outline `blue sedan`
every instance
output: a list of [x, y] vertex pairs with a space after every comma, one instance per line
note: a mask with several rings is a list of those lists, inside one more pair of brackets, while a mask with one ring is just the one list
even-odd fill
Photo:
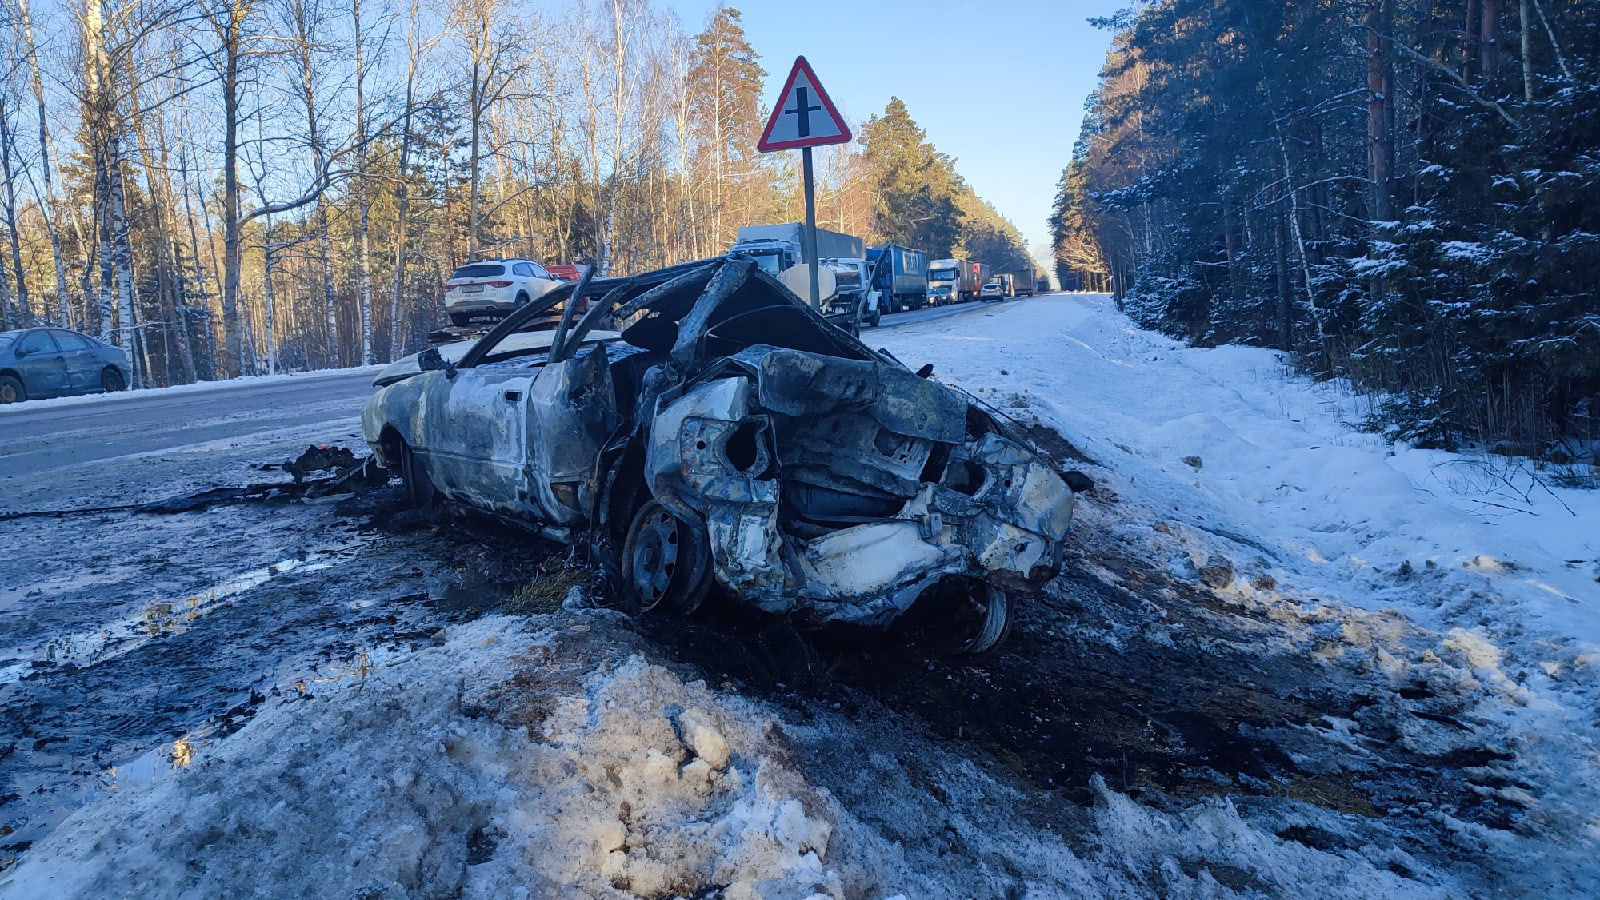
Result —
[[129, 383], [128, 355], [120, 348], [103, 343], [93, 337], [65, 329], [40, 327], [0, 333], [0, 405], [52, 397], [123, 390]]

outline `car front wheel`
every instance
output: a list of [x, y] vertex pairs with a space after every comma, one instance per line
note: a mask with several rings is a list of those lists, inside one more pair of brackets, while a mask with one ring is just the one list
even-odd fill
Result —
[[709, 590], [711, 579], [711, 557], [709, 540], [702, 525], [677, 519], [660, 503], [652, 499], [642, 505], [634, 515], [624, 544], [619, 566], [625, 602], [632, 613], [640, 613], [659, 607], [687, 615], [697, 609]]
[[0, 379], [0, 404], [18, 403], [28, 399], [26, 388], [20, 380], [10, 375], [2, 375]]
[[398, 452], [401, 478], [405, 487], [407, 501], [414, 508], [424, 508], [432, 504], [436, 496], [436, 492], [424, 465], [413, 449], [401, 440], [398, 445]]
[[114, 393], [124, 390], [126, 386], [123, 378], [120, 372], [114, 368], [108, 367], [103, 371], [101, 379], [101, 385], [104, 391], [108, 393]]

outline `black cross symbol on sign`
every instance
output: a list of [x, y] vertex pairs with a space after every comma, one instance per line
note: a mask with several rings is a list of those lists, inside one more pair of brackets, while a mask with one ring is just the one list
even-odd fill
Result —
[[785, 110], [785, 114], [792, 114], [798, 116], [798, 136], [803, 138], [811, 135], [809, 116], [811, 112], [819, 111], [823, 108], [819, 105], [808, 105], [808, 91], [806, 87], [796, 87], [795, 92], [797, 104], [796, 108]]

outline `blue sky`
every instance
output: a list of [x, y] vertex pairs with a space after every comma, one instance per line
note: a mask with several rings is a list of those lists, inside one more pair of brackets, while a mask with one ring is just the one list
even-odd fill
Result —
[[[805, 55], [842, 114], [857, 123], [883, 110], [892, 95], [900, 97], [936, 148], [957, 158], [957, 169], [977, 192], [1020, 228], [1031, 247], [1048, 244], [1047, 218], [1057, 182], [1079, 130], [1084, 102], [1094, 87], [1111, 35], [1090, 27], [1085, 20], [1130, 6], [1130, 0], [817, 0], [728, 2], [742, 12], [747, 35], [768, 72], [767, 103], [772, 102], [796, 55]], [[700, 31], [717, 0], [668, 0], [691, 34]]]

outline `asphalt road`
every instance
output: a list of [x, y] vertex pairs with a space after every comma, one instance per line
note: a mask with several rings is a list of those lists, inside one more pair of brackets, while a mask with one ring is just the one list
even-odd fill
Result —
[[[348, 427], [371, 394], [371, 369], [333, 371], [270, 379], [252, 379], [180, 389], [141, 391], [128, 394], [26, 403], [0, 409], [0, 480], [41, 474], [119, 458], [187, 449], [202, 449], [202, 445], [301, 428], [323, 422]], [[884, 316], [880, 327], [862, 333], [869, 345], [876, 330], [955, 316], [972, 314], [988, 308], [987, 304], [975, 303], [917, 310]]]
[[0, 409], [0, 478], [37, 474], [127, 456], [175, 449], [357, 416], [372, 391], [372, 369], [221, 383], [188, 389], [139, 391], [128, 394], [22, 404]]

